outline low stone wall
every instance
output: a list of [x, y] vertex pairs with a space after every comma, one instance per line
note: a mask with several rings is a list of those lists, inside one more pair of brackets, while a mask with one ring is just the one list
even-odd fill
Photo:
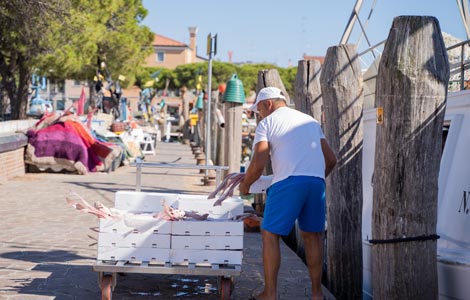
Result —
[[27, 144], [27, 138], [24, 132], [33, 125], [38, 120], [23, 120], [19, 121], [12, 121], [0, 122], [0, 160], [1, 164], [0, 169], [0, 182], [9, 180], [15, 177], [25, 175], [24, 151]]
[[0, 161], [2, 162], [2, 166], [0, 169], [0, 182], [9, 180], [15, 177], [25, 175], [24, 151], [24, 147], [10, 151], [5, 152], [0, 154]]

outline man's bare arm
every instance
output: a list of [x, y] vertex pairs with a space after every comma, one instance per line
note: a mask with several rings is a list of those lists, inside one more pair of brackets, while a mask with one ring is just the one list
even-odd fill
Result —
[[336, 156], [331, 148], [328, 143], [326, 139], [321, 139], [321, 146], [325, 161], [325, 178], [328, 176], [336, 164], [337, 162]]
[[256, 181], [261, 175], [268, 161], [269, 157], [269, 143], [266, 141], [261, 141], [256, 144], [254, 148], [254, 153], [251, 161], [244, 178], [239, 187], [241, 195], [249, 194], [249, 189], [252, 183]]

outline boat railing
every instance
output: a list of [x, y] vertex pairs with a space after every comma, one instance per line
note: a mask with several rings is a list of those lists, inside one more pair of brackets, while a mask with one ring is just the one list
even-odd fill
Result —
[[[470, 72], [468, 71], [470, 68], [470, 40], [466, 40], [448, 47], [447, 48], [449, 62], [450, 76], [448, 87], [448, 91], [452, 92], [470, 89]], [[362, 57], [371, 53], [372, 52], [381, 52], [377, 49], [385, 44], [386, 40], [384, 40], [364, 50], [357, 55], [362, 61]], [[364, 81], [375, 79], [376, 75], [375, 73], [374, 75], [364, 79]], [[378, 71], [378, 60], [374, 60], [375, 67]]]
[[454, 91], [465, 90], [470, 88], [470, 75], [467, 71], [470, 67], [470, 40], [466, 40], [458, 43], [447, 48], [447, 51], [449, 55], [450, 77], [448, 91]]

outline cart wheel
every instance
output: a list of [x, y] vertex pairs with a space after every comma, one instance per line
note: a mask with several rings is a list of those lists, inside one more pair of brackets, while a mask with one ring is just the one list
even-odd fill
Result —
[[111, 275], [104, 275], [102, 278], [101, 282], [102, 300], [111, 300], [112, 298], [112, 290], [113, 276]]
[[231, 293], [232, 295], [233, 285], [233, 278], [227, 277], [221, 277], [220, 282], [220, 290], [221, 298], [222, 300], [226, 300], [230, 299]]

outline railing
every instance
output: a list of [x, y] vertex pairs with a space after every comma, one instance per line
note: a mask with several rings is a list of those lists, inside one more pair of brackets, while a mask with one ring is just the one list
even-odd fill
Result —
[[[470, 69], [470, 40], [466, 40], [458, 43], [447, 48], [447, 52], [450, 53], [452, 51], [460, 48], [460, 55], [449, 55], [450, 78], [448, 87], [448, 91], [453, 91], [470, 89], [470, 75], [469, 73], [466, 79], [466, 71]], [[357, 55], [361, 58], [365, 55], [373, 51], [378, 51], [377, 49], [385, 43], [385, 40], [384, 40], [366, 49]], [[372, 77], [365, 79], [365, 81], [375, 78], [377, 76], [372, 76]], [[452, 58], [458, 58], [453, 60]], [[375, 67], [378, 69], [378, 66]]]
[[[457, 82], [459, 86], [457, 90], [464, 90], [468, 88], [468, 82], [470, 81], [465, 79], [465, 71], [470, 69], [470, 59], [466, 58], [465, 51], [466, 50], [465, 46], [470, 46], [470, 39], [465, 41], [461, 42], [447, 48], [448, 53], [453, 50], [460, 48], [460, 61], [454, 62], [449, 61], [450, 69], [450, 76], [451, 78], [449, 82], [449, 90], [452, 90], [452, 85]], [[460, 78], [456, 79], [452, 79], [452, 76], [459, 74]], [[470, 48], [467, 47], [467, 52], [468, 52], [467, 56], [470, 56]]]
[[230, 168], [227, 166], [199, 165], [182, 164], [166, 163], [146, 162], [141, 159], [137, 158], [135, 162], [130, 165], [136, 166], [136, 191], [139, 192], [141, 191], [141, 183], [142, 167], [162, 168], [177, 169], [191, 169], [216, 170], [216, 186], [218, 186], [220, 182], [221, 178], [221, 170], [227, 170]]

